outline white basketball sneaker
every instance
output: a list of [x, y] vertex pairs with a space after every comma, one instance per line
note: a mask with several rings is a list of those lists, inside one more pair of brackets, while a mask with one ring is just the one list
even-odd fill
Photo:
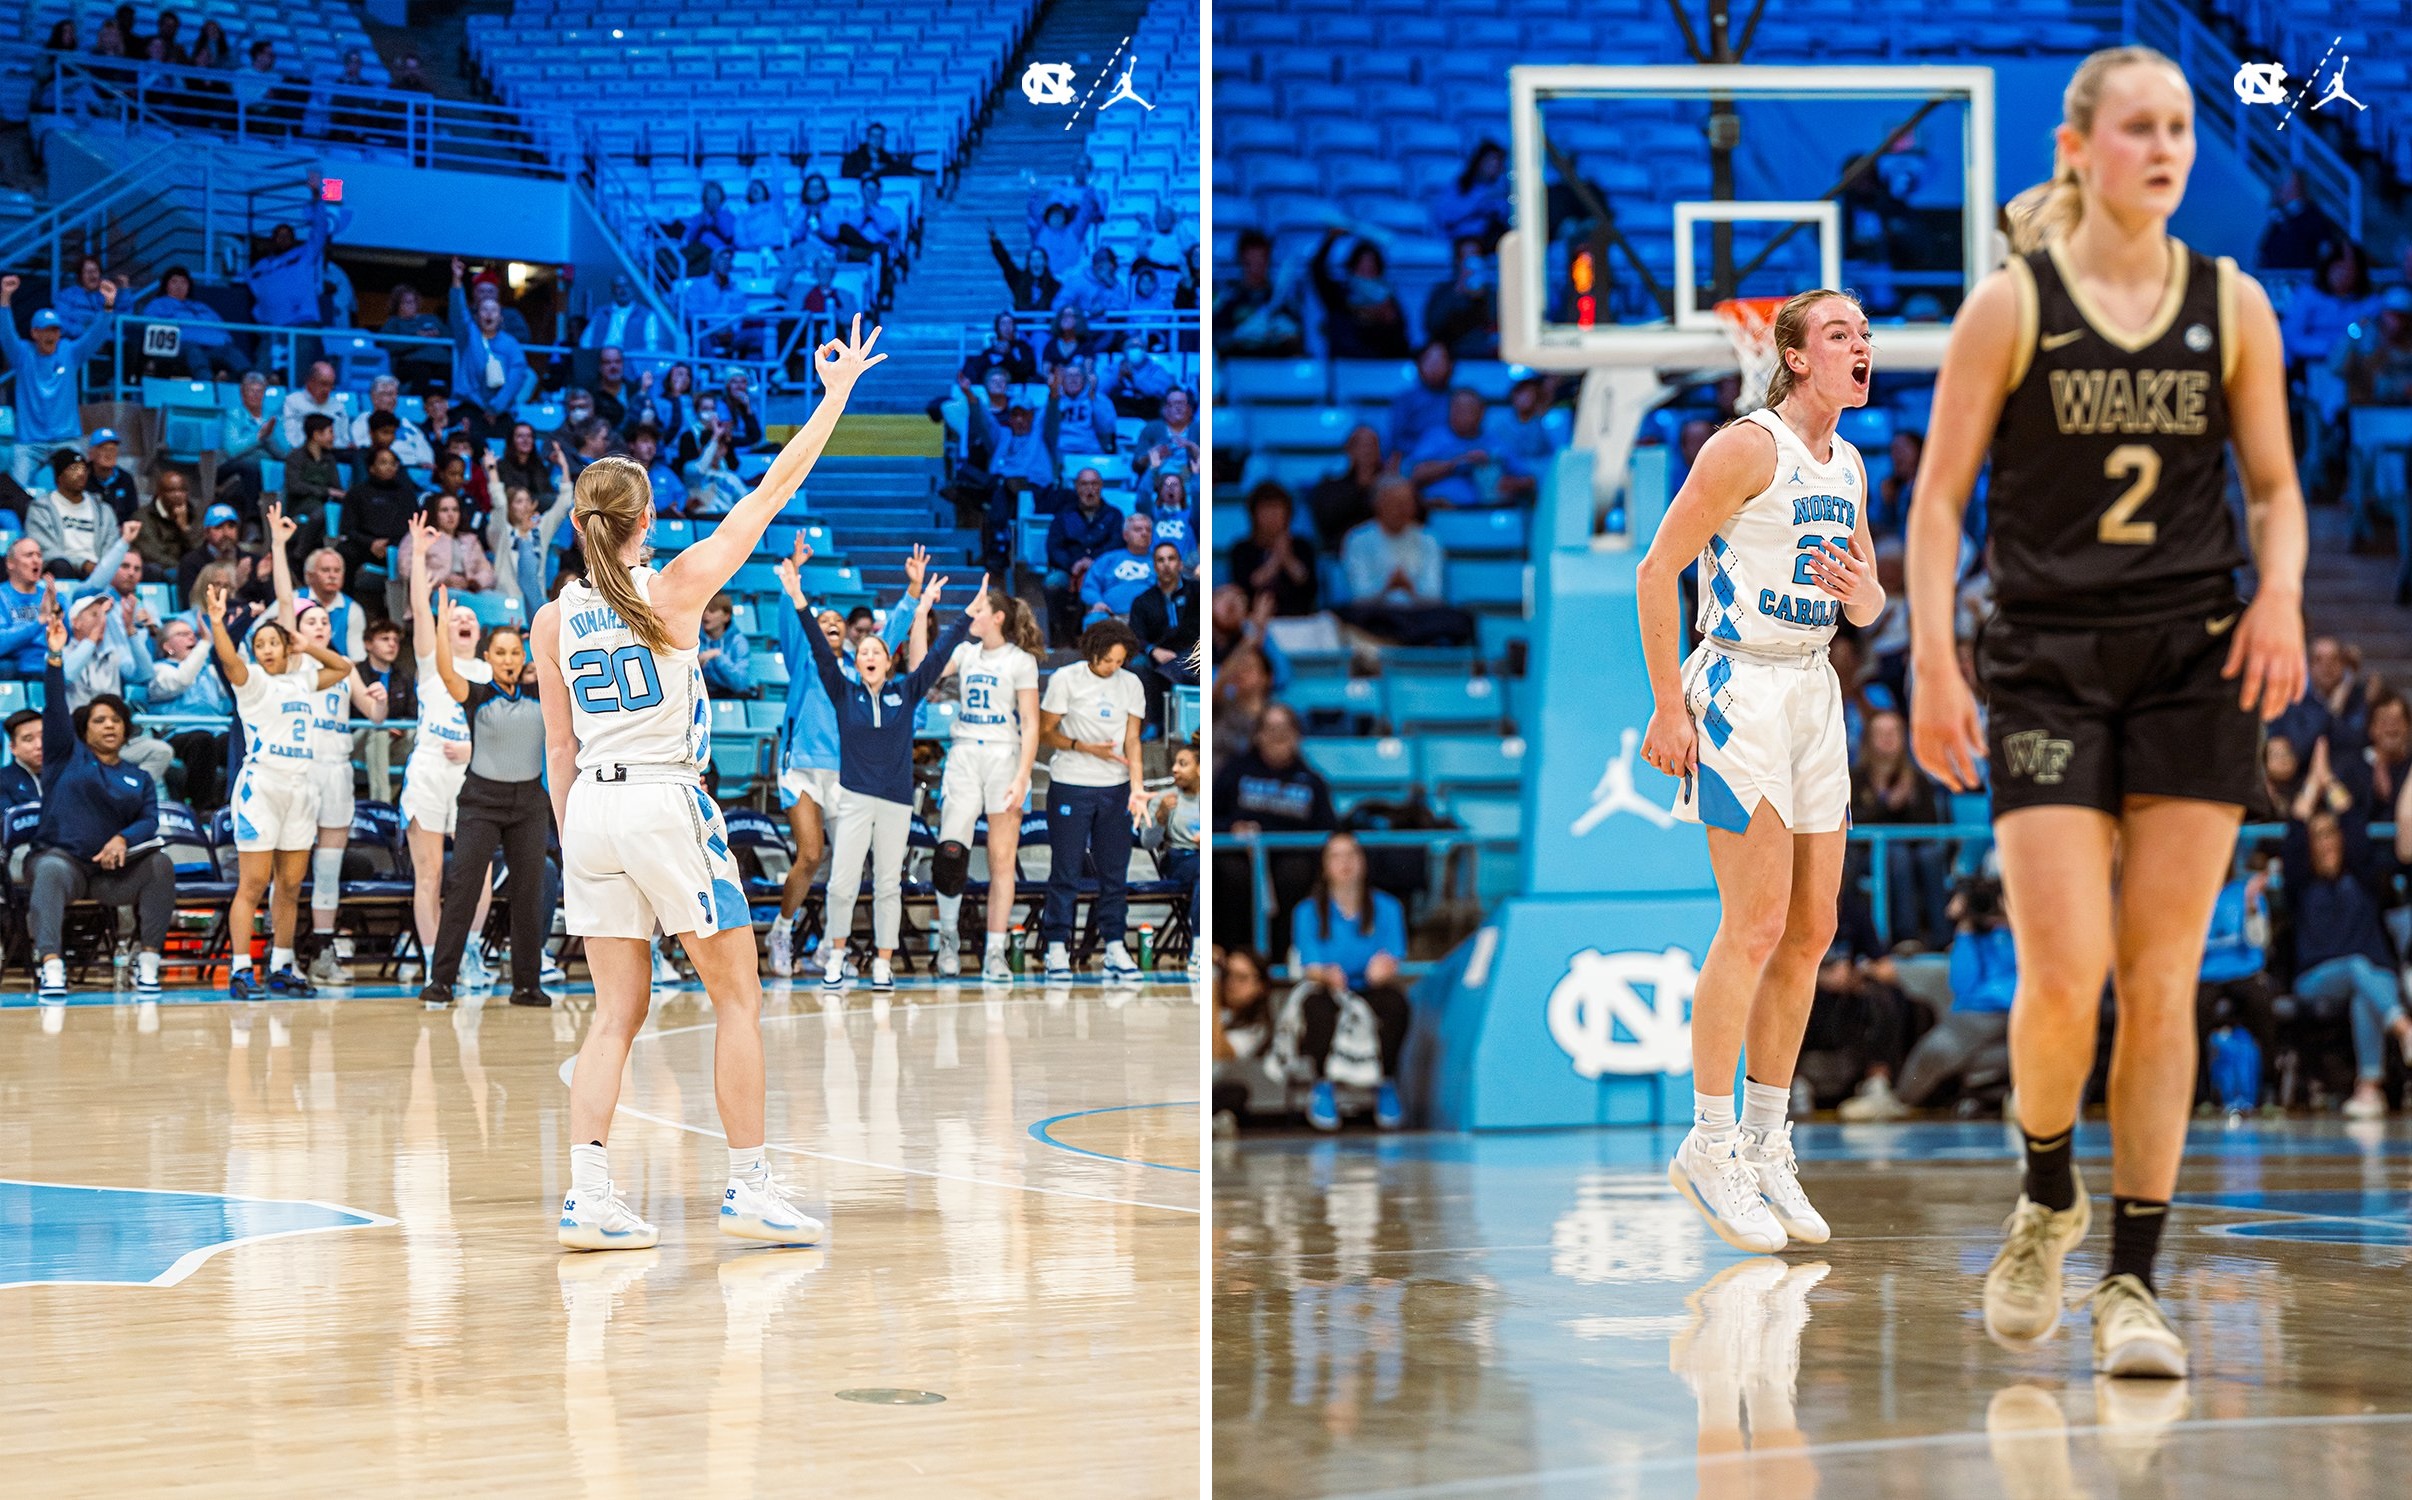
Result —
[[892, 966], [889, 959], [874, 957], [871, 967], [871, 984], [874, 991], [881, 992], [892, 991], [895, 983]]
[[1143, 976], [1139, 966], [1122, 942], [1116, 941], [1108, 945], [1102, 961], [1103, 978], [1107, 984], [1137, 984]]
[[1770, 1253], [1786, 1248], [1786, 1232], [1771, 1210], [1762, 1192], [1756, 1170], [1739, 1155], [1739, 1130], [1732, 1141], [1712, 1145], [1696, 1128], [1686, 1136], [1668, 1170], [1669, 1182], [1701, 1213], [1715, 1233], [1735, 1248], [1756, 1253]]
[[936, 955], [936, 970], [941, 977], [952, 978], [959, 977], [961, 970], [961, 940], [959, 934], [950, 929], [939, 933]]
[[563, 1200], [558, 1223], [558, 1242], [566, 1248], [586, 1250], [630, 1250], [651, 1248], [658, 1242], [658, 1230], [636, 1214], [609, 1183], [599, 1196], [583, 1195], [574, 1189]]
[[1798, 1169], [1791, 1138], [1792, 1123], [1788, 1120], [1762, 1135], [1745, 1127], [1741, 1134], [1740, 1156], [1756, 1175], [1761, 1194], [1789, 1240], [1813, 1245], [1826, 1243], [1831, 1236], [1828, 1224], [1809, 1201], [1798, 1180]]
[[2062, 1264], [2067, 1253], [2081, 1243], [2090, 1228], [2090, 1205], [2081, 1176], [2072, 1166], [2075, 1196], [2071, 1209], [2056, 1212], [2028, 1198], [2023, 1192], [2006, 1225], [2009, 1237], [1986, 1273], [1983, 1301], [1985, 1324], [1992, 1337], [2015, 1346], [2048, 1338], [2058, 1324], [2062, 1309]]
[[826, 1233], [826, 1226], [794, 1205], [782, 1185], [767, 1176], [757, 1185], [731, 1178], [724, 1191], [719, 1214], [720, 1232], [738, 1238], [786, 1245], [817, 1244]]
[[2091, 1293], [2095, 1369], [2107, 1376], [2135, 1376], [2182, 1379], [2187, 1373], [2187, 1349], [2181, 1337], [2174, 1331], [2151, 1290], [2132, 1274], [2122, 1274], [2104, 1279]]
[[990, 946], [985, 953], [980, 974], [983, 984], [1010, 986], [1014, 981], [1015, 977], [1010, 965], [1008, 953], [1004, 946]]
[[795, 962], [792, 943], [792, 926], [786, 918], [775, 919], [768, 930], [766, 941], [768, 970], [775, 977], [792, 977], [795, 971]]

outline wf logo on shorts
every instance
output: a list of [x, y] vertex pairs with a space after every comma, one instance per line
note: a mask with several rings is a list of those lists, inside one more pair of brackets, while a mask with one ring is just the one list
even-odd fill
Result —
[[2069, 740], [2048, 737], [2042, 730], [2028, 730], [2006, 736], [2003, 743], [2005, 769], [2010, 776], [2040, 785], [2056, 785], [2061, 782], [2073, 754], [2073, 743]]
[[1657, 954], [1635, 951], [1606, 954], [1588, 948], [1573, 955], [1567, 973], [1552, 990], [1545, 1010], [1552, 1039], [1568, 1054], [1579, 1077], [1595, 1080], [1604, 1074], [1688, 1073], [1691, 1069], [1689, 1007], [1698, 975], [1687, 951], [1672, 946]]

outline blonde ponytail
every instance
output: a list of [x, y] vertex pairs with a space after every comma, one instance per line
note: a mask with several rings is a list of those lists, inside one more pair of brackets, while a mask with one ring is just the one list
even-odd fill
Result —
[[[632, 541], [641, 542], [648, 532], [653, 512], [653, 498], [647, 472], [630, 458], [610, 455], [593, 461], [579, 476], [574, 487], [573, 517], [587, 557], [586, 580], [612, 606], [638, 641], [657, 653], [674, 650], [662, 618], [638, 590], [623, 556]], [[639, 563], [651, 556], [649, 547], [640, 550]]]
[[[2083, 218], [2084, 183], [2056, 139], [2052, 177], [2015, 195], [2005, 207], [2012, 251], [2024, 255], [2067, 238]], [[2064, 126], [2080, 136], [2090, 136], [2109, 74], [2130, 65], [2155, 65], [2167, 68], [2184, 83], [2184, 74], [2168, 56], [2147, 46], [2123, 46], [2095, 51], [2080, 64], [2063, 92]]]

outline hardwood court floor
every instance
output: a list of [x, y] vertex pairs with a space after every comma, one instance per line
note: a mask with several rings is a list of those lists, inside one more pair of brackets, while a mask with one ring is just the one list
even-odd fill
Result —
[[[718, 1234], [713, 1213], [727, 1171], [710, 1087], [712, 1013], [698, 992], [656, 1003], [611, 1136], [614, 1170], [663, 1237], [652, 1252], [565, 1254], [551, 1234], [567, 1171], [565, 1061], [574, 1055], [592, 999], [541, 1012], [500, 1005], [428, 1013], [400, 990], [294, 1003], [85, 1003], [37, 1010], [20, 991], [0, 1003], [0, 1494], [289, 1495], [1189, 1497], [1199, 1492], [1199, 1010], [1185, 986], [1047, 995], [1031, 984], [989, 1000], [975, 984], [823, 1004], [815, 988], [773, 989], [765, 1017], [773, 1164], [833, 1226], [825, 1250], [750, 1246]], [[943, 1402], [870, 1405], [846, 1392], [934, 1392]]]
[[[2194, 1359], [2188, 1382], [2096, 1381], [2082, 1307], [2042, 1349], [2012, 1354], [1986, 1339], [1977, 1311], [1978, 1288], [2017, 1188], [2012, 1138], [2000, 1124], [1798, 1128], [1804, 1182], [1835, 1228], [1830, 1244], [1750, 1258], [1714, 1239], [1663, 1176], [1677, 1134], [1635, 1130], [1476, 1137], [1273, 1139], [1218, 1146], [1214, 1171], [1213, 1462], [1217, 1497], [1752, 1497], [1756, 1500], [2060, 1500], [2376, 1500], [2412, 1491], [2412, 1131], [2309, 1121], [2197, 1126], [2164, 1246], [2161, 1290]], [[2108, 1253], [2107, 1198], [2098, 1195], [2095, 1231], [2069, 1262], [2072, 1295], [2092, 1286]], [[2108, 1192], [2107, 1138], [2097, 1124], [2080, 1130], [2078, 1159], [2097, 1195]]]

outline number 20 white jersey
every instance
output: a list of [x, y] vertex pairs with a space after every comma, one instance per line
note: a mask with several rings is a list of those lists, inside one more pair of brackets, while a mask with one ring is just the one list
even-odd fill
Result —
[[1710, 641], [1787, 652], [1823, 649], [1842, 617], [1840, 604], [1811, 581], [1807, 549], [1828, 540], [1847, 549], [1864, 503], [1861, 462], [1855, 446], [1836, 435], [1831, 460], [1821, 465], [1777, 412], [1763, 407], [1742, 418], [1769, 430], [1776, 442], [1776, 464], [1770, 486], [1745, 504], [1712, 538], [1699, 557], [1700, 633]]
[[[559, 652], [561, 669], [568, 687], [578, 748], [576, 764], [582, 772], [619, 766], [681, 767], [700, 772], [708, 760], [709, 706], [696, 647], [658, 652], [642, 644], [607, 600], [588, 583], [569, 582], [560, 592]], [[641, 565], [630, 572], [638, 594], [649, 599], [655, 570]]]

